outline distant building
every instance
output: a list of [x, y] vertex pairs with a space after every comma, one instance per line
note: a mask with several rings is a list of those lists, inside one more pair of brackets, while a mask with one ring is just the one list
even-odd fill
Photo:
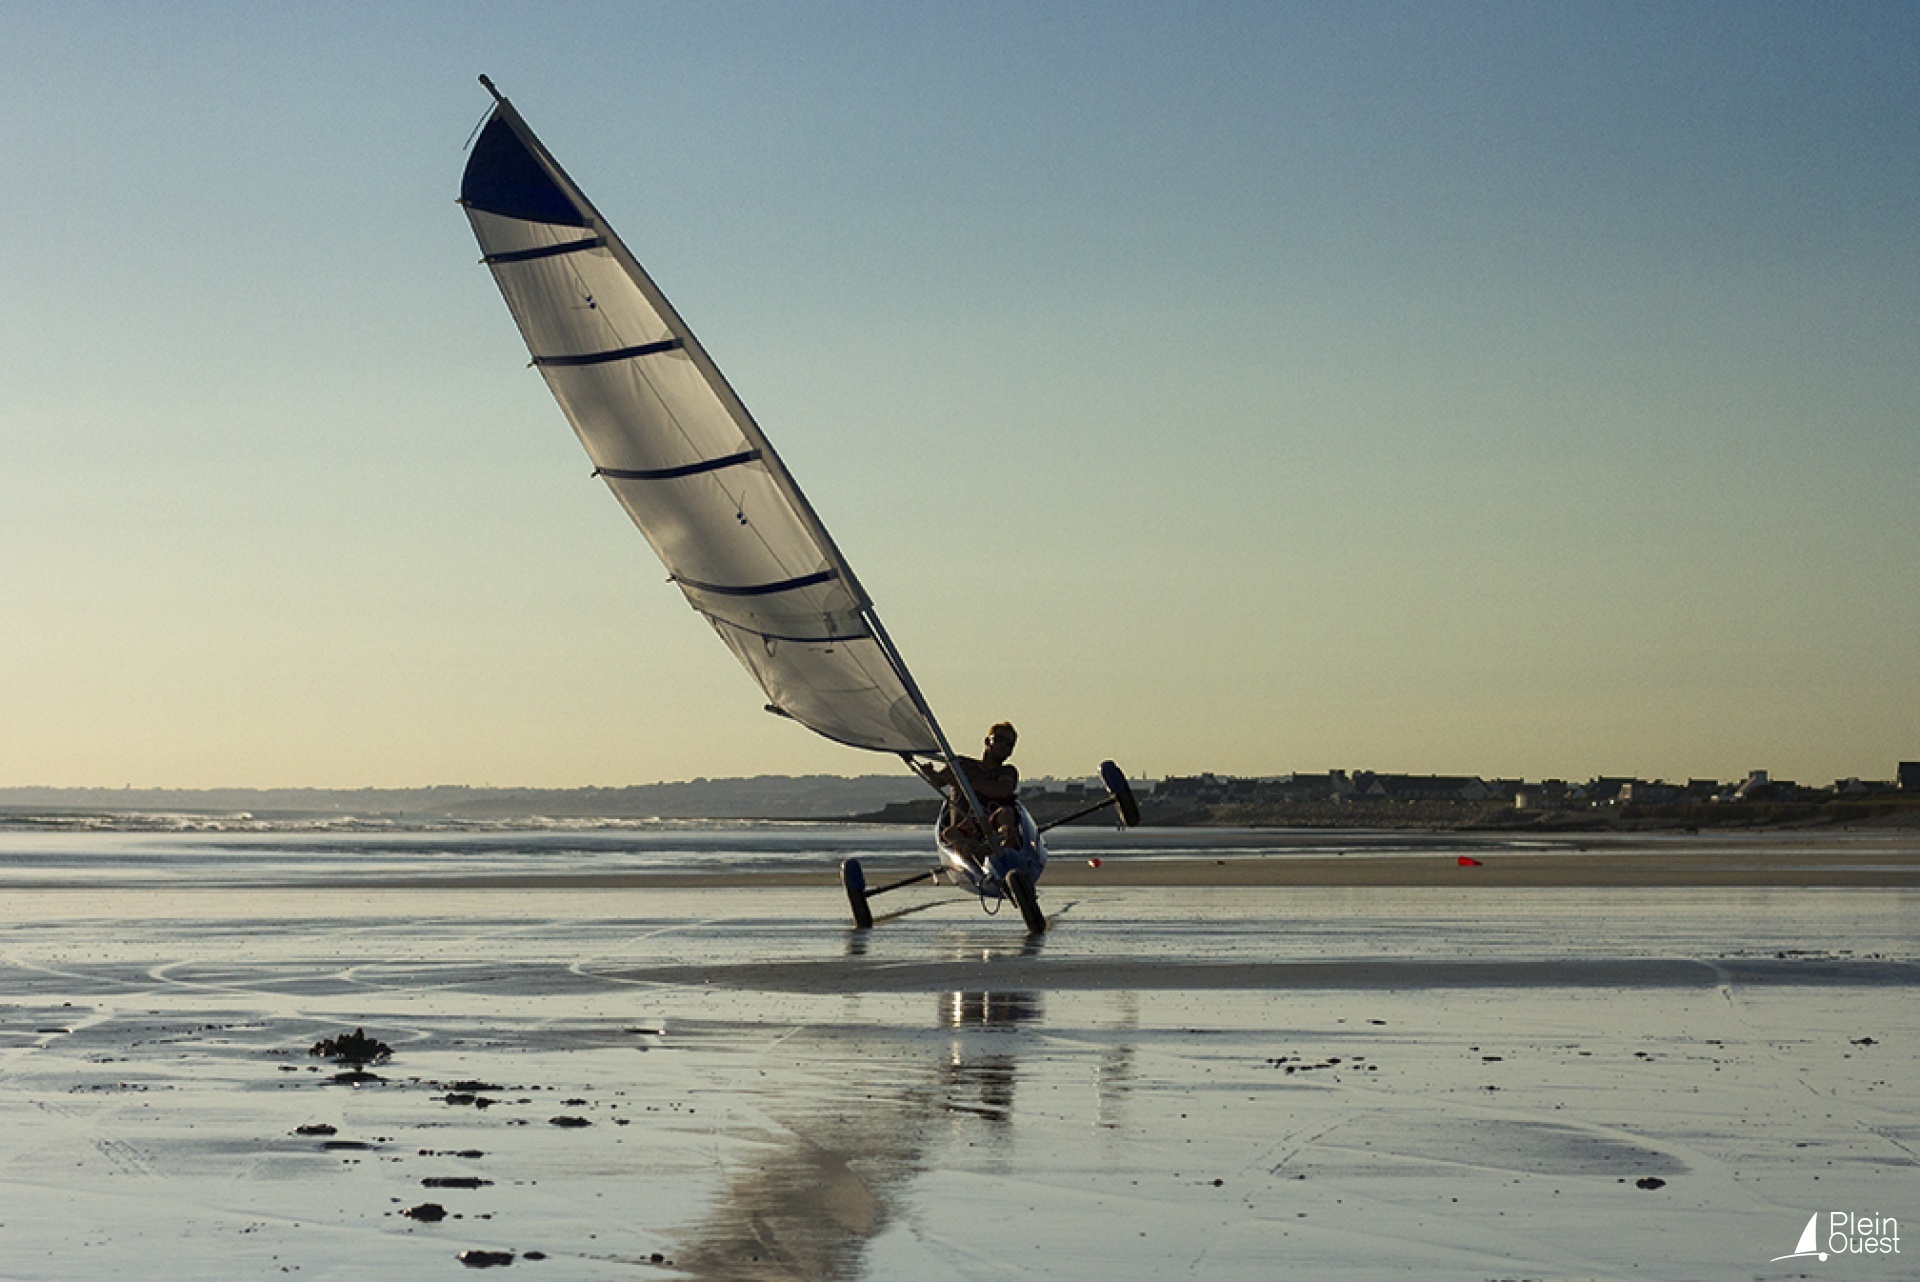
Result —
[[1920, 791], [1920, 762], [1898, 762], [1896, 778], [1896, 786], [1903, 791]]
[[1209, 772], [1190, 777], [1168, 777], [1162, 780], [1153, 794], [1158, 800], [1191, 804], [1216, 804], [1226, 799], [1227, 782]]
[[1618, 799], [1622, 788], [1637, 781], [1626, 777], [1597, 777], [1585, 784], [1585, 794], [1590, 803], [1596, 806], [1614, 804]]
[[1328, 774], [1295, 773], [1263, 781], [1258, 799], [1263, 802], [1310, 802], [1327, 800], [1335, 795], [1334, 785]]
[[1511, 794], [1515, 809], [1521, 811], [1542, 811], [1559, 809], [1565, 794], [1564, 787], [1550, 789], [1543, 785], [1526, 785], [1514, 789]]
[[1523, 780], [1516, 778], [1482, 780], [1490, 798], [1506, 801], [1514, 799], [1520, 791], [1528, 787]]
[[1482, 801], [1493, 794], [1479, 777], [1456, 776], [1379, 774], [1371, 776], [1371, 786], [1363, 791], [1363, 795], [1379, 796], [1396, 800], [1457, 800]]
[[1549, 779], [1532, 784], [1518, 783], [1511, 793], [1516, 810], [1556, 810], [1564, 807], [1572, 795], [1568, 784], [1564, 780]]
[[1658, 804], [1666, 804], [1679, 800], [1683, 791], [1682, 787], [1659, 781], [1649, 782], [1635, 779], [1623, 783], [1616, 794], [1616, 803], [1620, 806]]

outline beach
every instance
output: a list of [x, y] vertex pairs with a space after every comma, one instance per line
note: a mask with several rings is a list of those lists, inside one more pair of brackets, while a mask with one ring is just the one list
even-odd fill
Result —
[[[923, 867], [924, 834], [809, 825], [445, 832], [293, 831], [218, 824], [198, 830], [0, 831], [0, 1278], [452, 1277], [491, 1267], [552, 1278], [1222, 1277], [1729, 1278], [1910, 1276], [1903, 1254], [1781, 1261], [1816, 1212], [1920, 1216], [1919, 840], [1896, 833], [1788, 833], [1543, 842], [1406, 834], [1061, 831], [1041, 891], [1053, 928], [1038, 939], [945, 888], [916, 887], [876, 901], [876, 929], [851, 929], [833, 870], [849, 854], [882, 874]], [[359, 1029], [391, 1053], [356, 1065], [310, 1051]]]

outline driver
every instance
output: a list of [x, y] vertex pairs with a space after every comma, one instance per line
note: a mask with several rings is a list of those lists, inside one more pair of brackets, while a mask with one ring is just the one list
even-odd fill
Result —
[[[987, 810], [989, 820], [1005, 849], [1021, 845], [1021, 828], [1016, 802], [1019, 772], [1008, 761], [1017, 741], [1017, 732], [1009, 722], [999, 722], [989, 729], [981, 758], [956, 758], [979, 801]], [[951, 814], [958, 817], [943, 829], [942, 837], [957, 845], [980, 845], [980, 835], [974, 817], [968, 813], [963, 794], [957, 786], [950, 767], [915, 762], [915, 769], [931, 784], [948, 792]]]

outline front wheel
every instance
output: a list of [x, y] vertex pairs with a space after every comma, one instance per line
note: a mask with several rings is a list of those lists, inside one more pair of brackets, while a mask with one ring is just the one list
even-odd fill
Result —
[[1007, 894], [1018, 908], [1030, 935], [1043, 934], [1047, 928], [1047, 920], [1038, 903], [1036, 893], [1025, 871], [1020, 869], [1008, 871], [1004, 879]]

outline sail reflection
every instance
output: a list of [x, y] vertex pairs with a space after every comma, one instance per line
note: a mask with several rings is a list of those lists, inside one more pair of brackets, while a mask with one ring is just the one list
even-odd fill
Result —
[[817, 1095], [773, 1101], [768, 1110], [768, 1133], [738, 1160], [709, 1216], [686, 1236], [674, 1258], [675, 1270], [693, 1278], [848, 1280], [867, 1276], [869, 1244], [905, 1215], [913, 1181], [936, 1166], [937, 1147], [956, 1140], [1004, 1147], [1010, 1140], [1021, 1057], [1032, 1045], [1025, 1033], [1044, 1019], [1041, 994], [971, 990], [937, 994], [932, 1026], [876, 1048], [871, 1028], [862, 1033], [844, 1028], [814, 1031], [781, 1044], [822, 1084]]

